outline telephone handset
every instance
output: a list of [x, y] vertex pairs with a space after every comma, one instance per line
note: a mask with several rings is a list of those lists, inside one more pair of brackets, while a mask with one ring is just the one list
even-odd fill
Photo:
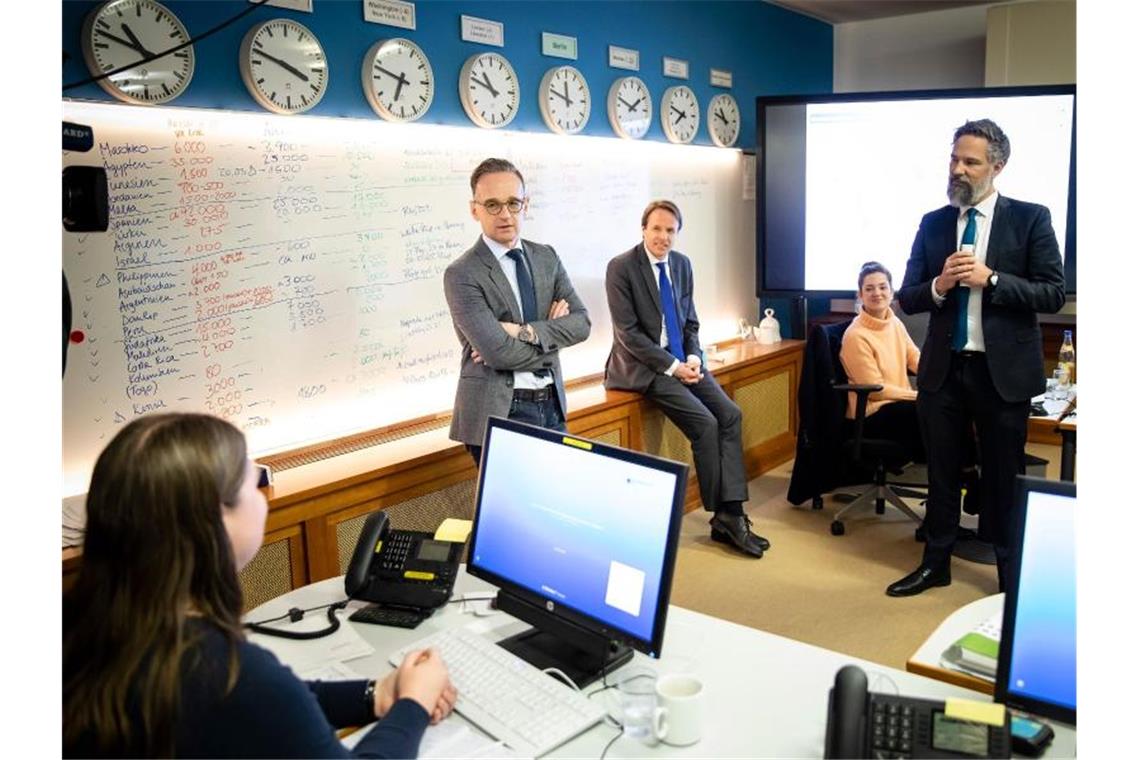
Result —
[[1011, 754], [1010, 725], [1008, 711], [1003, 728], [946, 717], [944, 702], [869, 692], [866, 673], [854, 665], [847, 665], [837, 671], [834, 688], [830, 691], [824, 758], [894, 758], [903, 757], [926, 758], [1009, 758]]
[[345, 577], [345, 590], [348, 597], [387, 606], [421, 610], [431, 610], [446, 603], [450, 597], [457, 575], [464, 544], [436, 540], [431, 533], [390, 529], [388, 515], [382, 510], [377, 510], [368, 516], [357, 543]]

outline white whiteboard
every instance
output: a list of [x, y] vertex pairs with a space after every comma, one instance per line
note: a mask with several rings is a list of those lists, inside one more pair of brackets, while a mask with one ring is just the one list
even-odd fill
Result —
[[667, 196], [681, 205], [685, 225], [676, 247], [694, 258], [703, 339], [710, 341], [732, 336], [737, 318], [756, 313], [752, 281], [737, 268], [752, 203], [741, 201], [743, 162], [739, 151], [607, 139], [352, 120], [64, 102], [64, 119], [94, 127], [96, 147], [88, 153], [65, 153], [64, 164], [104, 165], [108, 173], [112, 223], [107, 233], [63, 233], [63, 264], [74, 306], [73, 326], [87, 337], [70, 348], [63, 393], [65, 495], [85, 490], [96, 455], [120, 426], [151, 410], [198, 410], [224, 415], [246, 432], [253, 454], [260, 455], [451, 409], [459, 364], [458, 345], [443, 295], [442, 271], [477, 240], [479, 229], [468, 213], [470, 171], [485, 157], [506, 156], [522, 170], [532, 200], [522, 235], [555, 246], [594, 323], [589, 341], [562, 352], [567, 379], [601, 372], [612, 341], [603, 284], [607, 260], [640, 241], [640, 213], [649, 199]]

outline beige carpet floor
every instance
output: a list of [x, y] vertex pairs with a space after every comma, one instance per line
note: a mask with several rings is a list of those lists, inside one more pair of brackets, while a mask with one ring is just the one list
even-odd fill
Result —
[[[958, 607], [997, 591], [996, 568], [954, 559], [952, 565], [953, 585], [908, 598], [890, 598], [883, 593], [887, 585], [916, 568], [921, 557], [921, 545], [914, 540], [915, 523], [889, 506], [886, 515], [876, 516], [872, 508], [846, 520], [846, 536], [832, 537], [828, 526], [840, 506], [828, 497], [822, 510], [812, 511], [809, 503], [795, 508], [785, 500], [792, 462], [787, 463], [750, 482], [751, 499], [745, 506], [756, 532], [770, 539], [772, 547], [761, 560], [745, 557], [709, 539], [708, 513], [694, 510], [684, 518], [672, 594], [672, 603], [721, 618], [900, 669], [938, 624]], [[1049, 460], [1048, 477], [1058, 478], [1060, 447], [1030, 443], [1029, 452]]]

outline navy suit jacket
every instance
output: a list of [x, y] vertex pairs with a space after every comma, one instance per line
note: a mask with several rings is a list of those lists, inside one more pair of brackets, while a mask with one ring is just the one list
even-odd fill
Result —
[[[1065, 304], [1063, 265], [1047, 207], [999, 196], [995, 206], [987, 249], [986, 264], [999, 275], [997, 287], [983, 289], [982, 327], [986, 359], [995, 388], [1003, 400], [1010, 402], [1026, 401], [1045, 390], [1041, 333], [1036, 316], [1037, 312], [1054, 313]], [[947, 298], [940, 306], [935, 304], [931, 291], [931, 281], [941, 273], [945, 259], [957, 250], [957, 208], [947, 206], [924, 215], [916, 235], [898, 298], [905, 313], [930, 312], [929, 325], [918, 368], [917, 382], [919, 391], [933, 393], [941, 389], [949, 371], [952, 333], [956, 315], [953, 299]]]
[[[668, 369], [676, 358], [660, 344], [663, 322], [657, 268], [650, 265], [642, 243], [610, 260], [607, 268], [605, 284], [608, 305], [612, 321], [613, 343], [606, 367], [605, 388], [644, 392], [655, 377]], [[668, 254], [669, 272], [686, 355], [701, 355], [699, 340], [699, 322], [693, 301], [693, 278], [691, 262], [686, 256], [674, 250]]]

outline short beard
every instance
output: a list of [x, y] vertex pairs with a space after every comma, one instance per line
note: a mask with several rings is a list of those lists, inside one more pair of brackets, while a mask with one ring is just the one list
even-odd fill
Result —
[[962, 208], [972, 206], [975, 194], [973, 186], [968, 182], [964, 180], [958, 180], [951, 178], [947, 187], [947, 195], [950, 205], [957, 208]]

